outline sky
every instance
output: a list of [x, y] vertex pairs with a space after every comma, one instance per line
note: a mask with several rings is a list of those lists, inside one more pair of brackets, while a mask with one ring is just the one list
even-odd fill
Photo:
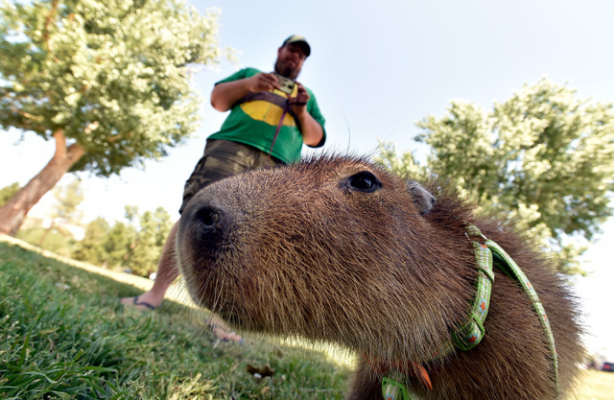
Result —
[[[544, 76], [577, 89], [577, 96], [610, 103], [614, 101], [614, 0], [518, 0], [511, 2], [479, 0], [387, 1], [325, 1], [293, 2], [217, 0], [210, 2], [191, 0], [192, 4], [202, 13], [211, 6], [219, 8], [219, 39], [222, 46], [235, 49], [239, 55], [238, 62], [224, 61], [204, 69], [195, 76], [194, 85], [203, 98], [201, 127], [194, 135], [159, 161], [147, 161], [143, 169], [126, 169], [118, 176], [105, 180], [82, 174], [86, 198], [81, 207], [88, 220], [103, 216], [111, 222], [123, 218], [125, 205], [138, 205], [141, 212], [163, 206], [177, 219], [184, 183], [202, 153], [207, 136], [217, 131], [227, 114], [216, 112], [209, 104], [209, 96], [214, 84], [240, 68], [250, 66], [266, 71], [272, 71], [278, 46], [291, 34], [304, 35], [312, 46], [312, 54], [306, 61], [298, 80], [313, 90], [326, 120], [327, 142], [323, 149], [310, 152], [317, 155], [324, 151], [368, 155], [377, 154], [378, 139], [393, 142], [399, 151], [414, 151], [420, 158], [426, 149], [412, 140], [420, 132], [415, 123], [428, 115], [443, 116], [451, 99], [466, 99], [490, 110], [494, 101], [503, 102], [526, 83], [531, 84]], [[587, 340], [588, 347], [614, 361], [614, 322], [609, 309], [614, 272], [608, 245], [614, 241], [614, 220], [609, 220], [603, 226], [603, 233], [583, 258], [583, 267], [590, 272], [588, 277], [574, 279], [576, 291], [582, 299], [582, 312], [592, 334]], [[25, 133], [0, 131], [0, 188], [15, 182], [24, 184], [40, 171], [53, 154], [54, 144]], [[52, 201], [48, 195], [30, 214], [42, 214]]]

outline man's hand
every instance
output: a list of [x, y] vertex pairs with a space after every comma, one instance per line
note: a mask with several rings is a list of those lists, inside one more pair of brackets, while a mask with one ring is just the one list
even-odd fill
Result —
[[280, 88], [279, 83], [277, 78], [274, 74], [270, 73], [259, 73], [249, 78], [248, 79], [248, 87], [249, 91], [254, 93], [262, 91], [268, 91], [276, 89], [279, 90]]
[[298, 89], [296, 97], [289, 99], [292, 110], [298, 119], [301, 127], [301, 132], [304, 143], [310, 146], [315, 146], [319, 144], [323, 138], [323, 127], [308, 113], [306, 105], [310, 98], [309, 94], [302, 84], [296, 82]]
[[211, 94], [211, 105], [217, 110], [223, 112], [230, 110], [233, 105], [240, 99], [250, 92], [255, 93], [261, 91], [268, 91], [280, 88], [277, 78], [273, 73], [259, 73], [251, 77], [229, 82], [220, 83], [215, 86]]
[[301, 117], [307, 112], [306, 105], [310, 98], [309, 94], [302, 84], [296, 82], [298, 90], [296, 97], [289, 99], [290, 105], [292, 106], [292, 110], [297, 117]]

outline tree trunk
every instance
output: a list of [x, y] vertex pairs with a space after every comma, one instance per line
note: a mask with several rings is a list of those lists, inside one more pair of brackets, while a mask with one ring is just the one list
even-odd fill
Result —
[[85, 153], [84, 147], [76, 143], [66, 147], [66, 139], [61, 128], [53, 134], [56, 144], [55, 154], [48, 164], [0, 209], [0, 234], [6, 234], [15, 236], [19, 228], [30, 210], [48, 191], [52, 189], [61, 178]]

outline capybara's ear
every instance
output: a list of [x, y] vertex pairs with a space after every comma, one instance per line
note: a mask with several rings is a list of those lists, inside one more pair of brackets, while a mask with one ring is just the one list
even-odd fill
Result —
[[432, 208], [435, 203], [436, 198], [422, 186], [418, 183], [409, 179], [407, 182], [407, 186], [417, 208], [422, 215], [427, 214]]

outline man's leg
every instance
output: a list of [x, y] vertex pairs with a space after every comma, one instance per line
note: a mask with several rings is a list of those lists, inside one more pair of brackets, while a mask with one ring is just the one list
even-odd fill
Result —
[[166, 292], [174, 280], [178, 277], [179, 273], [175, 258], [174, 244], [179, 224], [179, 219], [173, 226], [170, 231], [164, 246], [158, 266], [157, 275], [152, 288], [148, 291], [135, 298], [133, 297], [119, 299], [123, 305], [133, 305], [140, 309], [145, 309], [158, 308], [161, 304], [164, 298]]

